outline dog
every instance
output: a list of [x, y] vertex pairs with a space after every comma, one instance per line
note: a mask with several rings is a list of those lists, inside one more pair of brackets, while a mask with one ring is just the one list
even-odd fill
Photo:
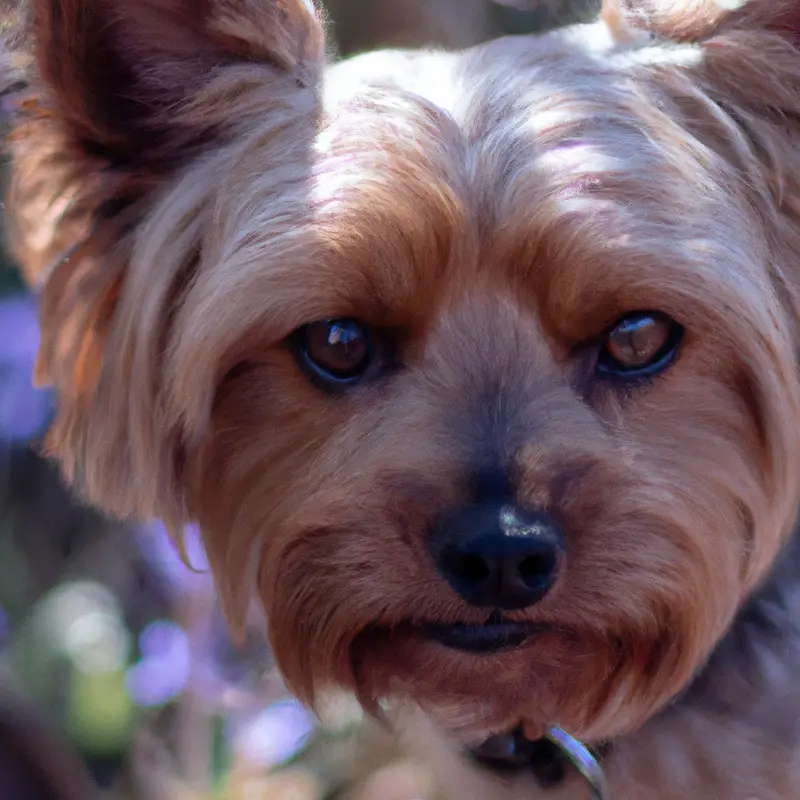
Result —
[[507, 773], [461, 755], [506, 746], [510, 763], [555, 724], [597, 750], [615, 800], [790, 800], [800, 784], [800, 550], [795, 532], [800, 491], [800, 325], [800, 1], [607, 0], [597, 22], [544, 35], [496, 40], [461, 53], [386, 51], [329, 64], [323, 23], [310, 0], [32, 0], [27, 86], [10, 139], [13, 172], [6, 205], [13, 253], [39, 295], [42, 335], [36, 378], [59, 395], [47, 449], [82, 496], [117, 517], [161, 518], [177, 536], [189, 521], [199, 525], [231, 631], [238, 632], [252, 597], [264, 606], [275, 656], [290, 688], [312, 707], [332, 688], [354, 692], [366, 709], [414, 730], [458, 797], [582, 799], [587, 789], [572, 771], [545, 787], [525, 766]]

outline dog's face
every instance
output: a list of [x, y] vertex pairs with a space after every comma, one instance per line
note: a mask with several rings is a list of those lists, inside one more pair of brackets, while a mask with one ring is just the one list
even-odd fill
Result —
[[[275, 654], [291, 686], [307, 700], [331, 685], [353, 688], [368, 705], [388, 696], [412, 700], [465, 739], [523, 722], [534, 730], [554, 723], [590, 740], [638, 726], [686, 685], [722, 635], [743, 599], [765, 575], [792, 526], [798, 500], [796, 330], [800, 241], [795, 120], [800, 108], [800, 55], [775, 25], [791, 19], [794, 3], [752, 2], [743, 15], [694, 7], [648, 16], [649, 24], [700, 44], [613, 43], [606, 25], [493, 43], [459, 55], [386, 53], [323, 69], [320, 24], [300, 1], [211, 0], [181, 21], [182, 2], [41, 3], [33, 26], [46, 83], [19, 129], [11, 204], [18, 254], [30, 270], [55, 260], [43, 287], [44, 348], [40, 368], [61, 392], [51, 445], [91, 498], [114, 511], [200, 522], [225, 608], [235, 624], [253, 591], [266, 607]], [[115, 68], [91, 71], [95, 49]], [[57, 189], [63, 207], [44, 206]]]

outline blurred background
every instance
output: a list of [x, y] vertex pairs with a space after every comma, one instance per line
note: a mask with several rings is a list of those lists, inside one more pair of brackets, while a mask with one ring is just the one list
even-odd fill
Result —
[[[428, 768], [413, 762], [388, 732], [365, 726], [358, 710], [348, 698], [332, 699], [321, 720], [311, 718], [286, 692], [271, 664], [267, 645], [258, 619], [244, 648], [233, 648], [216, 607], [211, 582], [194, 534], [188, 534], [190, 567], [181, 561], [160, 526], [120, 525], [82, 506], [63, 488], [53, 467], [36, 453], [51, 412], [51, 394], [32, 388], [31, 375], [38, 339], [35, 305], [3, 250], [0, 254], [0, 796], [13, 800], [85, 800], [90, 797], [166, 800], [222, 798], [233, 800], [436, 800], [441, 792]], [[459, 48], [507, 33], [525, 33], [591, 15], [592, 0], [546, 4], [507, 0], [328, 0], [331, 31], [341, 55], [382, 46], [438, 45]]]

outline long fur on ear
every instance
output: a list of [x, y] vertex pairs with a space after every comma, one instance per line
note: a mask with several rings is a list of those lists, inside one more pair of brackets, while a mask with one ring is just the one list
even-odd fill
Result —
[[786, 32], [800, 36], [800, 3], [796, 0], [603, 0], [602, 15], [613, 32], [643, 30], [665, 38], [683, 42], [697, 41], [734, 29], [749, 29], [760, 28]]
[[28, 280], [39, 292], [43, 335], [36, 378], [57, 388], [58, 406], [48, 448], [90, 501], [117, 515], [158, 516], [177, 526], [186, 516], [181, 477], [186, 432], [166, 425], [165, 402], [163, 356], [169, 348], [172, 324], [180, 303], [208, 249], [206, 240], [214, 217], [215, 188], [234, 162], [234, 151], [255, 134], [262, 138], [266, 162], [284, 166], [302, 160], [319, 114], [317, 92], [324, 55], [323, 28], [309, 0], [32, 0], [22, 42], [29, 56], [28, 86], [11, 134], [12, 177], [7, 204], [11, 247]]

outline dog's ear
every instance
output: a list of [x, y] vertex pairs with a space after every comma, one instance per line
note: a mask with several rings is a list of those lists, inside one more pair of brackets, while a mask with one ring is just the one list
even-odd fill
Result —
[[33, 0], [32, 39], [39, 74], [49, 89], [53, 110], [72, 134], [72, 146], [94, 157], [104, 157], [115, 170], [128, 167], [158, 171], [171, 169], [216, 133], [214, 128], [224, 124], [224, 114], [204, 121], [207, 105], [188, 114], [186, 108], [226, 66], [247, 64], [272, 67], [305, 84], [315, 82], [322, 53], [322, 32], [310, 3], [301, 0], [69, 0]]
[[[734, 112], [730, 121], [770, 124], [782, 120], [794, 125], [800, 117], [800, 0], [603, 0], [602, 16], [615, 39], [620, 43], [649, 41], [667, 46], [655, 51], [664, 56], [641, 61], [644, 72], [666, 74], [670, 63], [695, 82], [695, 87], [707, 92], [708, 99], [717, 101], [723, 113]], [[745, 125], [744, 134], [759, 139], [758, 132]], [[670, 49], [669, 44], [686, 47]], [[796, 137], [793, 128], [790, 135]]]
[[679, 42], [696, 42], [732, 30], [768, 30], [785, 33], [800, 38], [800, 2], [796, 0], [603, 0], [602, 16], [616, 39], [622, 41], [633, 39], [642, 32]]
[[[25, 135], [42, 132], [45, 118], [50, 130], [37, 136], [36, 148], [40, 156], [46, 146], [58, 147], [62, 169], [71, 164], [72, 172], [105, 173], [105, 185], [115, 182], [113, 202], [121, 202], [119, 185], [125, 184], [125, 203], [130, 202], [210, 145], [241, 130], [248, 122], [242, 103], [233, 114], [236, 96], [261, 81], [273, 81], [278, 103], [292, 85], [313, 87], [318, 79], [323, 56], [323, 31], [309, 0], [32, 0], [26, 18], [24, 44], [32, 59], [29, 94], [22, 107], [40, 123], [36, 131], [26, 130]], [[44, 266], [61, 248], [58, 241], [54, 252], [42, 247], [42, 220], [36, 219], [38, 248], [24, 252], [23, 266]]]
[[[258, 137], [261, 172], [283, 168], [282, 177], [265, 186], [286, 186], [300, 180], [290, 166], [307, 157], [319, 113], [318, 89], [324, 58], [324, 31], [310, 0], [31, 0], [21, 40], [27, 65], [27, 88], [21, 93], [11, 137], [12, 172], [7, 205], [10, 246], [28, 279], [39, 293], [42, 340], [37, 368], [38, 382], [55, 385], [58, 403], [48, 447], [90, 500], [116, 515], [159, 516], [177, 524], [183, 520], [185, 499], [180, 494], [183, 432], [166, 426], [164, 358], [179, 305], [209, 247], [204, 239], [216, 218], [215, 191], [223, 177], [236, 168], [236, 147]], [[275, 189], [266, 188], [259, 201], [268, 204]]]

